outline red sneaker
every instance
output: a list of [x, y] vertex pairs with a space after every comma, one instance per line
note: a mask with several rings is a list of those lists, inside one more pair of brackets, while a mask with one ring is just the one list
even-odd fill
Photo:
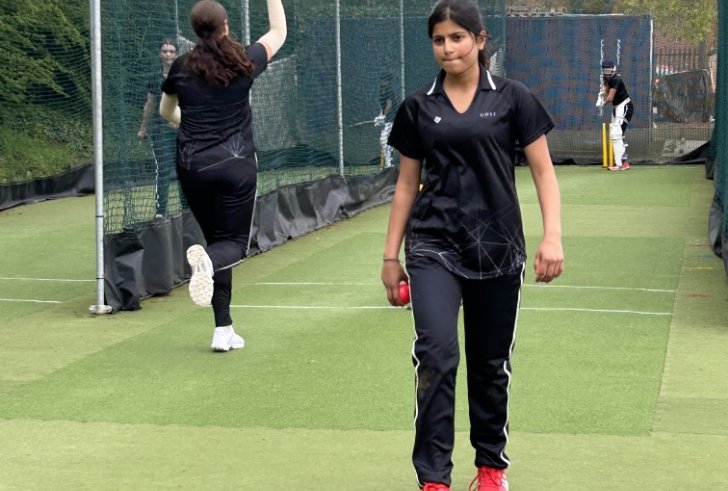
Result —
[[621, 168], [621, 170], [627, 170], [631, 167], [630, 166], [629, 162], [625, 161], [623, 161]]
[[469, 491], [508, 491], [509, 489], [506, 477], [505, 469], [498, 469], [482, 466], [478, 468], [477, 476], [474, 478], [469, 487]]
[[444, 484], [440, 483], [425, 483], [424, 486], [423, 491], [451, 491], [450, 487]]

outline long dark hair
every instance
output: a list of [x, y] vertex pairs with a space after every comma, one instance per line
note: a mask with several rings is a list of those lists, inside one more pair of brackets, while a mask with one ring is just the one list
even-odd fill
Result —
[[[439, 23], [447, 20], [451, 20], [468, 31], [476, 38], [485, 30], [482, 21], [481, 13], [477, 4], [471, 0], [440, 0], [433, 8], [428, 20], [428, 34], [431, 40], [433, 34], [434, 26]], [[484, 49], [479, 51], [478, 60], [483, 67], [488, 68], [489, 61], [486, 55], [486, 50]], [[487, 31], [486, 33], [486, 43], [487, 41]]]
[[191, 71], [201, 76], [211, 86], [226, 86], [240, 74], [250, 75], [253, 70], [253, 64], [246, 54], [244, 47], [225, 34], [225, 23], [227, 19], [227, 14], [225, 8], [215, 0], [200, 0], [192, 8], [190, 15], [191, 26], [198, 37], [196, 44], [189, 54], [186, 60], [186, 67]]
[[176, 51], [178, 48], [176, 41], [173, 38], [169, 37], [163, 37], [158, 45], [160, 51], [162, 49], [164, 45], [170, 45], [174, 47]]

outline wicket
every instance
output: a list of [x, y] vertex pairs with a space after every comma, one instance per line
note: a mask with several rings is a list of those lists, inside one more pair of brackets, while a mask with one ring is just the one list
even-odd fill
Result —
[[607, 126], [607, 124], [603, 122], [602, 125], [602, 164], [603, 168], [607, 168], [614, 165], [614, 154], [612, 142], [609, 136], [609, 132]]

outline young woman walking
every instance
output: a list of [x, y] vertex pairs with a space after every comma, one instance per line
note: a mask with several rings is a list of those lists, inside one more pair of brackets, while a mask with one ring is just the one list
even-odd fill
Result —
[[[563, 267], [559, 190], [545, 135], [555, 125], [535, 96], [520, 83], [490, 74], [485, 57], [486, 34], [477, 5], [470, 0], [441, 0], [435, 6], [428, 21], [433, 53], [442, 70], [432, 83], [408, 96], [398, 110], [388, 143], [400, 152], [400, 170], [389, 219], [381, 276], [390, 304], [400, 306], [399, 283], [409, 281], [416, 338], [412, 349], [416, 378], [415, 437], [413, 459], [419, 486], [426, 491], [450, 490], [454, 437], [455, 383], [460, 354], [457, 331], [459, 310], [463, 308], [471, 443], [474, 448], [477, 475], [472, 484], [478, 491], [509, 489], [504, 472], [510, 462], [505, 452], [508, 436], [511, 365], [526, 258], [524, 234], [515, 183], [516, 144], [523, 148], [535, 183], [543, 219], [543, 237], [534, 255], [535, 280], [548, 283], [561, 274]], [[405, 235], [406, 273], [398, 254]], [[420, 192], [421, 174], [425, 178]]]

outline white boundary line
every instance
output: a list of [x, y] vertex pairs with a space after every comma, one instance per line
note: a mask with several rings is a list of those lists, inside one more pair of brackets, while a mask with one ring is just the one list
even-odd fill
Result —
[[[11, 277], [0, 277], [0, 280], [5, 281], [26, 281], [49, 282], [59, 282], [63, 283], [80, 282], [94, 282], [97, 280], [89, 279], [61, 279], [39, 278]], [[51, 304], [63, 304], [63, 301], [51, 300], [27, 299], [22, 299], [0, 298], [0, 302], [32, 303]]]
[[[260, 309], [283, 310], [378, 310], [398, 309], [402, 307], [389, 306], [385, 305], [379, 306], [322, 306], [300, 305], [237, 305], [233, 304], [230, 308], [243, 309]], [[669, 312], [654, 312], [613, 309], [562, 308], [520, 307], [520, 310], [527, 311], [542, 311], [546, 312], [551, 311], [599, 313], [643, 315], [654, 316], [664, 316], [671, 317], [673, 314]], [[64, 301], [27, 299], [16, 299], [0, 298], [0, 302], [37, 303], [58, 304], [62, 304]]]
[[[239, 305], [233, 304], [230, 308], [243, 309], [302, 310], [374, 310], [401, 309], [401, 307], [388, 306], [384, 305], [380, 306], [322, 306], [300, 305], [253, 305], [247, 304]], [[669, 312], [653, 312], [615, 309], [598, 309], [576, 308], [550, 308], [528, 307], [521, 307], [520, 310], [529, 311], [558, 311], [577, 312], [600, 313], [628, 314], [639, 315], [664, 316], [671, 317], [673, 314]]]
[[[532, 288], [557, 289], [581, 289], [604, 290], [639, 291], [659, 293], [675, 293], [676, 289], [665, 289], [633, 287], [603, 286], [587, 286], [567, 285], [553, 284], [555, 285], [525, 284], [522, 286]], [[380, 285], [380, 282], [321, 282], [310, 281], [306, 282], [246, 282], [236, 283], [245, 286], [365, 286]], [[17, 277], [0, 277], [1, 281], [28, 281], [51, 282], [94, 282], [97, 280], [89, 279], [35, 278]]]
[[23, 299], [16, 299], [0, 298], [0, 302], [14, 302], [37, 303], [43, 303], [58, 304], [62, 304], [63, 302], [62, 301], [50, 300]]
[[35, 278], [13, 277], [0, 277], [0, 280], [9, 281], [28, 281], [51, 282], [94, 282], [97, 280], [91, 279], [63, 279], [41, 278]]
[[[322, 306], [300, 305], [231, 305], [231, 308], [297, 310], [383, 310], [400, 308], [386, 305], [378, 306]], [[658, 316], [673, 316], [671, 312], [655, 312], [612, 309], [563, 308], [520, 307], [525, 311], [554, 311], [600, 313], [624, 314]], [[607, 290], [638, 291], [656, 293], [669, 293], [674, 294], [676, 290], [672, 289], [661, 289], [603, 286], [546, 285], [525, 284], [524, 287], [543, 288]], [[369, 286], [378, 285], [378, 282], [249, 282], [242, 285], [255, 286]], [[64, 282], [92, 282], [96, 280], [88, 279], [61, 279], [10, 277], [0, 277], [0, 280], [15, 281]], [[0, 298], [0, 302], [38, 303], [61, 304], [64, 301], [29, 299], [18, 299]]]
[[664, 293], [675, 293], [676, 289], [659, 289], [651, 288], [629, 287], [603, 286], [586, 286], [564, 285], [554, 285], [526, 284], [525, 287], [541, 288], [548, 289], [585, 289], [608, 290], [637, 291]]
[[[540, 288], [549, 289], [553, 288], [566, 289], [583, 289], [606, 290], [640, 291], [660, 293], [675, 293], [676, 289], [662, 289], [634, 287], [600, 286], [553, 285], [523, 284], [524, 287]], [[362, 286], [381, 285], [377, 282], [250, 282], [246, 283], [241, 283], [246, 286]]]

